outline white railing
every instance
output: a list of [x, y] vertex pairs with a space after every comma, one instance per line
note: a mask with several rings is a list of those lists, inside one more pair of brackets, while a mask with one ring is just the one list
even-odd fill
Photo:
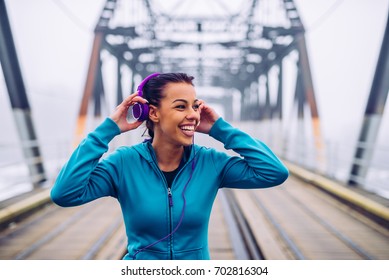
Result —
[[[48, 184], [57, 174], [69, 155], [71, 147], [70, 141], [59, 141], [56, 143], [43, 142], [39, 143], [36, 141], [28, 141], [21, 143], [16, 142], [12, 143], [0, 143], [0, 202], [10, 198], [33, 190], [35, 184], [45, 178]], [[25, 158], [23, 154], [23, 149], [35, 148], [40, 147], [40, 156]], [[43, 164], [44, 169], [44, 173], [31, 174], [29, 166], [33, 166], [39, 164]], [[46, 184], [42, 184], [42, 188], [48, 185]]]
[[[287, 160], [297, 164], [307, 169], [335, 180], [347, 185], [349, 180], [352, 179], [365, 189], [384, 197], [389, 198], [389, 146], [376, 145], [372, 146], [362, 142], [344, 142], [329, 140], [316, 143], [317, 139], [315, 139], [311, 136], [309, 131], [303, 136], [296, 133], [290, 133], [286, 135], [285, 130], [278, 121], [255, 122], [241, 122], [234, 124], [257, 138], [262, 140], [272, 148], [278, 155]], [[354, 159], [356, 148], [370, 149], [373, 154], [370, 161]], [[368, 166], [368, 170], [366, 176], [351, 176], [351, 169], [354, 163], [362, 167]]]
[[[338, 141], [327, 141], [320, 143], [315, 143], [315, 139], [309, 136], [293, 135], [285, 136], [285, 132], [279, 122], [275, 121], [262, 122], [246, 121], [233, 124], [269, 145], [278, 155], [287, 160], [310, 170], [346, 184], [350, 178], [351, 168], [354, 163], [363, 166], [368, 165], [368, 171], [366, 177], [356, 176], [351, 178], [366, 189], [389, 199], [389, 146], [369, 146], [365, 143], [342, 143]], [[0, 202], [5, 199], [33, 189], [33, 182], [41, 179], [38, 174], [36, 178], [32, 178], [29, 173], [28, 164], [43, 163], [47, 179], [52, 181], [57, 175], [60, 169], [69, 157], [74, 147], [70, 141], [57, 141], [57, 143], [38, 142], [31, 142], [22, 143], [0, 143]], [[132, 133], [124, 134], [118, 137], [112, 142], [110, 151], [114, 148], [121, 145], [129, 145], [142, 142], [143, 128]], [[353, 159], [357, 147], [368, 149], [373, 149], [373, 155], [370, 163]], [[29, 160], [24, 159], [22, 148], [36, 147], [39, 143], [41, 157], [30, 158]]]

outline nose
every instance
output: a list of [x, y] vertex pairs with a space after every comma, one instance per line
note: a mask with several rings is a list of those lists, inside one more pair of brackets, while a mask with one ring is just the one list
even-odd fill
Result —
[[200, 117], [200, 113], [198, 109], [193, 109], [195, 108], [190, 107], [187, 116], [186, 114], [186, 119], [190, 120], [194, 120], [199, 121]]

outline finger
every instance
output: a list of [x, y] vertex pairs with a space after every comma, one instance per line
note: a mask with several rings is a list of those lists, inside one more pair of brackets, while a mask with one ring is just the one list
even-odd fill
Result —
[[132, 101], [137, 102], [143, 103], [144, 104], [149, 103], [148, 100], [147, 100], [140, 96], [135, 96], [132, 100]]
[[128, 108], [131, 101], [137, 94], [138, 93], [133, 93], [135, 94], [132, 94], [128, 96], [118, 105], [117, 105], [116, 109], [119, 109]]
[[128, 96], [119, 106], [125, 106], [127, 109], [132, 106], [136, 103], [140, 103], [144, 104], [149, 103], [147, 100], [137, 95], [131, 94], [133, 95]]
[[126, 97], [122, 102], [122, 104], [126, 104], [130, 102], [131, 100], [137, 96], [138, 96], [138, 93], [136, 92]]
[[126, 105], [131, 103], [132, 100], [138, 96], [139, 96], [137, 92], [133, 93], [128, 96], [123, 100], [121, 104], [126, 104]]
[[130, 123], [128, 123], [128, 126], [130, 129], [131, 130], [138, 128], [143, 122], [144, 121], [137, 121], [139, 120], [135, 121]]

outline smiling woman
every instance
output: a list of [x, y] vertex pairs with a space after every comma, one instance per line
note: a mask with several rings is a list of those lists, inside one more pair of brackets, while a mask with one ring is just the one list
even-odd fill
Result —
[[[220, 188], [266, 188], [282, 184], [288, 177], [288, 170], [272, 151], [262, 142], [233, 127], [219, 116], [206, 102], [197, 99], [192, 77], [182, 73], [160, 73], [147, 77], [142, 83], [141, 90], [127, 97], [108, 118], [82, 141], [60, 172], [51, 193], [52, 200], [60, 206], [74, 206], [83, 204], [104, 196], [111, 196], [117, 199], [121, 206], [128, 239], [127, 253], [123, 259], [209, 259], [208, 236], [208, 224], [213, 203]], [[148, 107], [147, 125], [151, 138], [134, 146], [119, 148], [101, 160], [103, 155], [108, 149], [108, 144], [115, 136], [138, 128], [144, 121], [138, 120], [127, 122], [128, 109], [137, 103]], [[234, 150], [240, 156], [230, 156], [225, 153], [194, 144], [193, 139], [195, 132], [206, 134], [223, 143], [225, 148]]]

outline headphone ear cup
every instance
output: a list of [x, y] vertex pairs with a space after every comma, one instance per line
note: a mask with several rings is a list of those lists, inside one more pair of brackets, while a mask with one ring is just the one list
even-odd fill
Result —
[[148, 104], [144, 104], [136, 102], [132, 107], [132, 112], [133, 118], [139, 121], [144, 121], [148, 119], [149, 112], [149, 108]]

